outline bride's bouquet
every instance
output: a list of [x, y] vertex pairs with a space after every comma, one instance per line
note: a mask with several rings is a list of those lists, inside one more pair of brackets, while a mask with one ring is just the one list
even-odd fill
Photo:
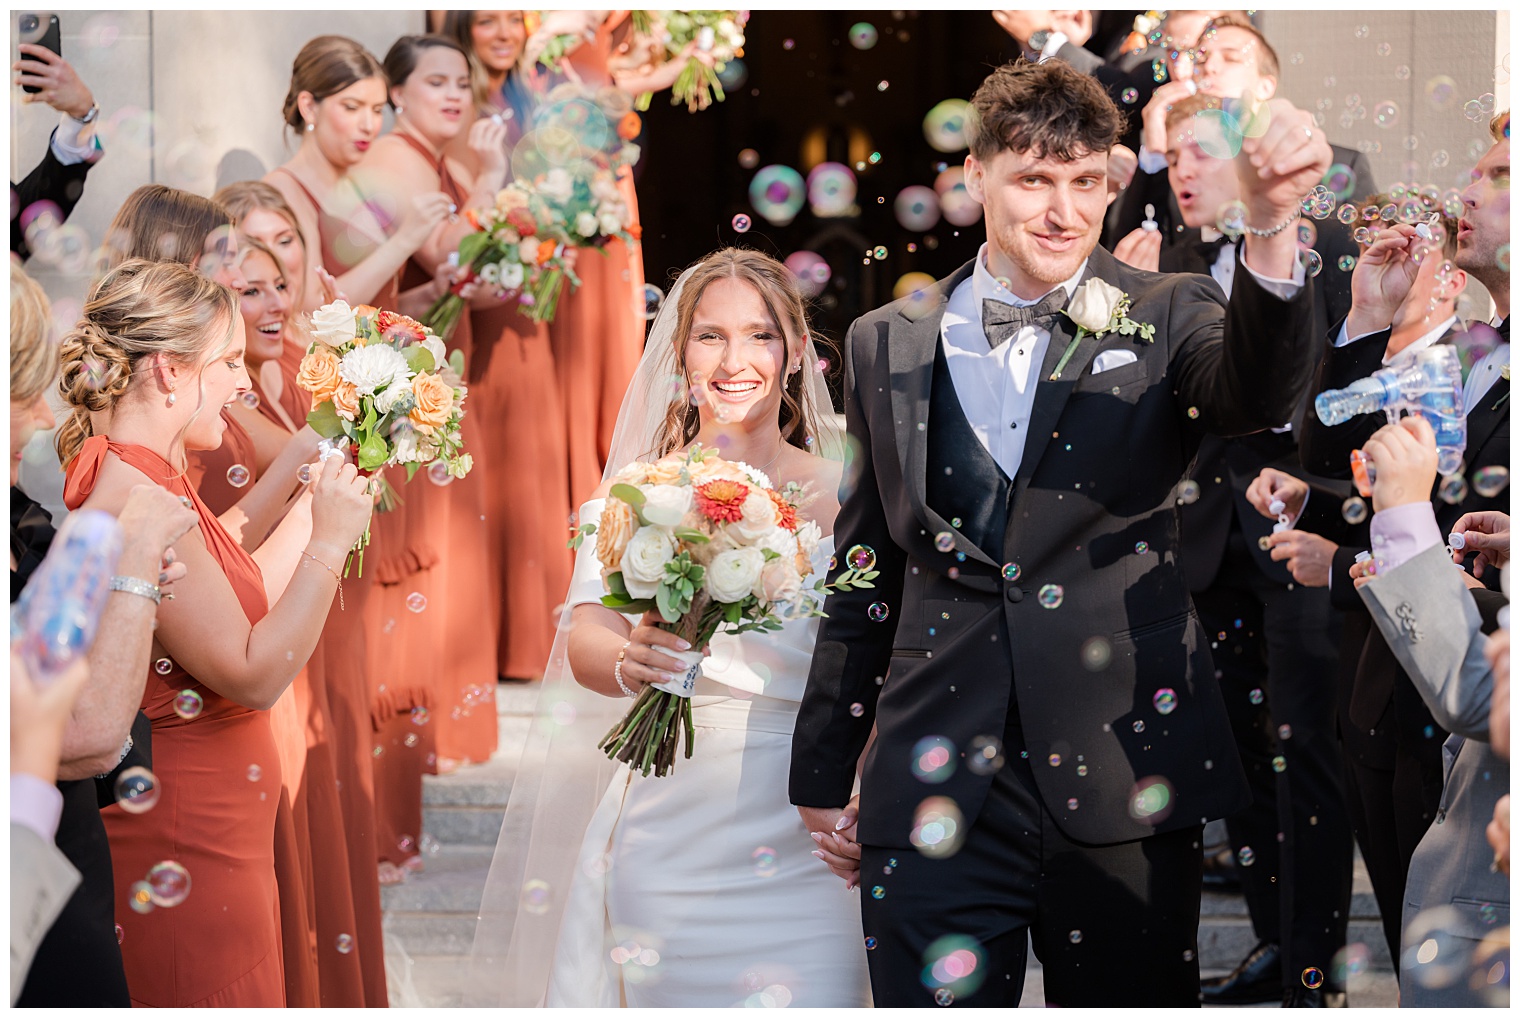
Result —
[[[463, 356], [459, 350], [448, 355], [442, 340], [410, 317], [367, 305], [354, 308], [339, 299], [313, 312], [310, 324], [313, 339], [298, 369], [297, 384], [312, 395], [314, 405], [306, 420], [326, 440], [351, 444], [360, 470], [370, 474], [392, 465], [405, 465], [408, 482], [424, 464], [445, 478], [464, 478], [472, 468], [472, 455], [463, 451], [460, 425], [464, 412]], [[362, 576], [362, 555], [370, 537], [368, 529], [355, 547]], [[394, 493], [383, 487], [381, 510], [393, 507]]]
[[877, 572], [848, 568], [829, 586], [821, 576], [808, 586], [820, 533], [817, 523], [799, 521], [800, 487], [792, 483], [778, 492], [765, 475], [743, 463], [724, 460], [698, 445], [651, 463], [633, 462], [616, 476], [599, 523], [582, 525], [571, 543], [577, 547], [584, 536], [593, 534], [607, 592], [601, 603], [629, 616], [657, 610], [663, 621], [658, 626], [683, 638], [692, 649], [685, 652], [661, 650], [683, 662], [687, 670], [678, 680], [645, 686], [626, 716], [606, 735], [601, 745], [609, 757], [628, 763], [645, 775], [665, 776], [673, 768], [682, 730], [686, 736], [685, 757], [692, 756], [693, 725], [690, 701], [707, 644], [717, 632], [779, 631], [785, 620], [822, 616], [822, 597], [830, 591], [872, 586]]
[[[748, 19], [748, 11], [666, 11], [632, 11], [635, 30], [663, 45], [667, 59], [677, 58], [692, 43], [713, 60], [712, 66], [695, 57], [689, 57], [672, 87], [672, 105], [686, 104], [690, 112], [706, 109], [715, 100], [724, 101], [725, 97], [719, 76], [728, 62], [742, 56], [745, 39], [743, 29]], [[638, 110], [648, 110], [652, 95], [647, 92], [638, 98]]]

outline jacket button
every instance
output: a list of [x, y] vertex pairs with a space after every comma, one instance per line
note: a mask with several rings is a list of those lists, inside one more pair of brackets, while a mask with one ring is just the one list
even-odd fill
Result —
[[1018, 603], [1023, 600], [1024, 594], [1021, 588], [1014, 586], [1010, 586], [1006, 588], [1006, 596], [1009, 601], [1013, 603]]

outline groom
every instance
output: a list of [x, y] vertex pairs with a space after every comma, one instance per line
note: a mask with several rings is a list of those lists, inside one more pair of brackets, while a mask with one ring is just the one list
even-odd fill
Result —
[[[936, 301], [900, 301], [856, 320], [846, 341], [845, 414], [854, 457], [834, 535], [843, 562], [875, 557], [876, 585], [830, 596], [795, 734], [789, 793], [808, 827], [828, 845], [837, 827], [854, 836], [846, 808], [863, 748], [877, 729], [861, 775], [858, 833], [865, 943], [876, 1005], [1016, 1005], [1024, 981], [1026, 936], [1032, 936], [1052, 1005], [1197, 1005], [1202, 824], [1245, 807], [1249, 798], [1202, 627], [1193, 612], [1179, 560], [1175, 504], [1196, 497], [1182, 481], [1205, 432], [1234, 436], [1285, 424], [1294, 413], [1313, 366], [1312, 296], [1297, 258], [1294, 223], [1302, 200], [1329, 167], [1330, 149], [1308, 114], [1273, 100], [1237, 158], [1247, 230], [1228, 305], [1212, 278], [1133, 271], [1096, 246], [1106, 205], [1105, 162], [1123, 119], [1099, 84], [1060, 61], [1009, 64], [992, 73], [973, 98], [966, 188], [984, 206], [988, 240], [975, 259], [939, 285]], [[1125, 336], [1109, 325], [1121, 316], [1144, 328]]]

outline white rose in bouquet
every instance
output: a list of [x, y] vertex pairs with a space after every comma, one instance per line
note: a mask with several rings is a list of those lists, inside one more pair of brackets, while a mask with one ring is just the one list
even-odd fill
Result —
[[573, 180], [569, 173], [562, 168], [554, 168], [549, 171], [538, 188], [538, 193], [551, 202], [562, 203], [569, 201], [573, 193]]
[[624, 215], [618, 210], [602, 212], [599, 217], [600, 232], [607, 235], [615, 235], [624, 229]]
[[356, 338], [357, 326], [357, 315], [345, 300], [337, 300], [320, 308], [311, 315], [311, 332], [316, 339], [326, 345], [336, 347], [352, 342]]
[[621, 571], [625, 585], [630, 595], [636, 598], [653, 598], [664, 575], [664, 565], [675, 557], [676, 547], [673, 537], [664, 529], [656, 526], [646, 526], [637, 530], [626, 546], [621, 563]]
[[360, 397], [372, 395], [379, 389], [396, 382], [404, 382], [412, 376], [403, 356], [394, 348], [385, 343], [356, 348], [345, 354], [340, 362], [340, 376], [346, 381], [354, 385]]
[[768, 533], [759, 538], [755, 543], [763, 551], [772, 551], [784, 558], [794, 558], [798, 550], [798, 539], [782, 527], [776, 526]]
[[521, 242], [518, 249], [518, 253], [517, 257], [519, 262], [526, 265], [531, 265], [536, 263], [538, 247], [538, 242], [532, 239], [528, 239]]
[[674, 485], [658, 484], [648, 486], [642, 489], [645, 496], [645, 503], [642, 509], [642, 516], [651, 524], [671, 528], [679, 526], [692, 506], [692, 493], [690, 488]]
[[578, 235], [589, 238], [597, 234], [598, 230], [598, 224], [597, 217], [588, 211], [583, 211], [577, 215], [575, 222], [575, 230]]
[[753, 592], [759, 597], [773, 603], [794, 601], [800, 596], [802, 589], [802, 578], [796, 569], [795, 556], [787, 556], [767, 563]]
[[523, 264], [515, 262], [501, 262], [500, 266], [499, 283], [502, 288], [508, 290], [514, 290], [520, 288], [523, 284], [525, 276]]
[[808, 520], [799, 527], [796, 536], [797, 550], [811, 562], [816, 555], [821, 539], [821, 529], [815, 521]]
[[726, 604], [740, 602], [752, 593], [766, 564], [763, 551], [756, 547], [743, 547], [722, 552], [715, 557], [707, 568], [705, 580], [706, 591], [715, 601]]
[[389, 384], [384, 390], [377, 395], [375, 403], [376, 409], [381, 414], [389, 413], [400, 405], [415, 403], [410, 378]]
[[749, 494], [742, 506], [742, 519], [730, 525], [736, 532], [747, 540], [754, 541], [762, 537], [772, 529], [776, 527], [778, 516], [774, 501], [764, 491], [756, 491]]

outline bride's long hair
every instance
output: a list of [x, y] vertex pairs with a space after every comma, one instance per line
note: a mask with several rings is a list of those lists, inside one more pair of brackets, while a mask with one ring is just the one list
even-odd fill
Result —
[[[675, 327], [669, 341], [673, 344], [677, 375], [688, 383], [684, 350], [692, 329], [696, 310], [708, 285], [729, 277], [752, 285], [785, 337], [789, 364], [800, 361], [801, 346], [811, 343], [832, 347], [828, 341], [810, 331], [805, 301], [790, 270], [774, 258], [759, 251], [737, 248], [727, 248], [714, 252], [690, 269], [676, 299]], [[800, 370], [785, 377], [778, 425], [784, 442], [811, 451], [821, 437], [821, 414], [833, 411], [819, 406], [815, 388]], [[646, 453], [653, 460], [692, 443], [700, 427], [699, 412], [689, 399], [673, 400], [662, 423], [657, 446]]]

